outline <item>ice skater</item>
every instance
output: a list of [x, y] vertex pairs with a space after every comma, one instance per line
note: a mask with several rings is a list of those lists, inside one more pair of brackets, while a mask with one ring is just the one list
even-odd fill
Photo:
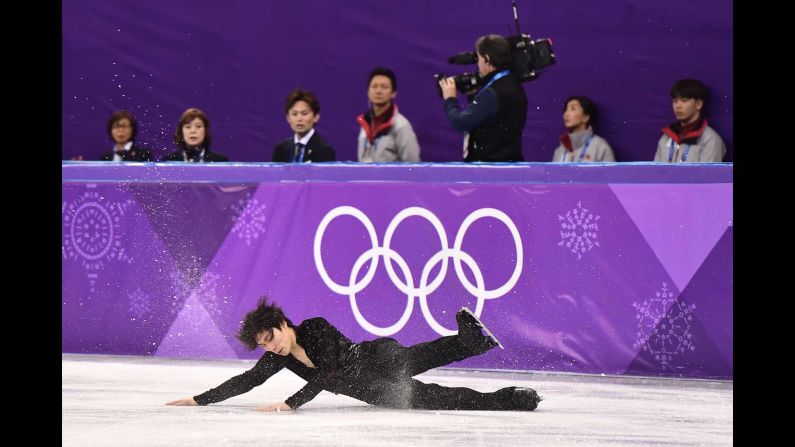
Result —
[[236, 337], [251, 350], [261, 345], [266, 352], [250, 370], [231, 378], [214, 388], [192, 397], [168, 402], [167, 405], [192, 406], [216, 403], [247, 392], [260, 385], [283, 368], [288, 369], [308, 382], [304, 387], [284, 401], [257, 408], [257, 411], [287, 411], [296, 410], [311, 400], [323, 390], [352, 397], [373, 405], [391, 408], [437, 410], [464, 410], [533, 411], [541, 399], [534, 389], [522, 387], [506, 387], [493, 392], [480, 392], [464, 387], [447, 387], [432, 383], [424, 383], [412, 377], [429, 370], [484, 353], [501, 344], [472, 312], [464, 308], [456, 314], [458, 334], [406, 347], [391, 338], [380, 338], [355, 344], [322, 317], [311, 318], [296, 326], [286, 317], [281, 308], [261, 297], [254, 311], [247, 313]]

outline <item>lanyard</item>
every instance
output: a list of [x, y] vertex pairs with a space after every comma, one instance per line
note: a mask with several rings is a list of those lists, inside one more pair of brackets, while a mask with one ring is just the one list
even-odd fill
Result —
[[[671, 139], [669, 150], [669, 155], [668, 160], [669, 162], [673, 162], [674, 147], [674, 141], [675, 140]], [[682, 155], [681, 162], [685, 162], [689, 153], [690, 148], [691, 150], [691, 146], [692, 145], [688, 144], [685, 151], [684, 151]]]
[[478, 95], [489, 87], [496, 81], [510, 74], [510, 71], [507, 69], [505, 69], [496, 74], [480, 91]]
[[[583, 158], [586, 153], [591, 141], [593, 137], [593, 135], [594, 134], [590, 135], [585, 144], [579, 156], [577, 161], [580, 162], [584, 159]], [[565, 149], [562, 157], [561, 162], [565, 162], [568, 160], [566, 160], [568, 156], [567, 150], [566, 152]]]

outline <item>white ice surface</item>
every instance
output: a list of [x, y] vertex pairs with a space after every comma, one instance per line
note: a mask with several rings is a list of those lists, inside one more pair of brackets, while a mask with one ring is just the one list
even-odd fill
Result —
[[724, 446], [733, 444], [733, 382], [560, 374], [488, 372], [443, 369], [416, 376], [419, 380], [453, 386], [465, 386], [482, 391], [492, 391], [505, 386], [530, 386], [545, 398], [534, 412], [392, 410], [374, 407], [349, 397], [323, 392], [296, 412], [266, 413], [253, 411], [256, 406], [283, 401], [306, 383], [286, 369], [248, 393], [205, 407], [177, 407], [163, 405], [168, 401], [196, 395], [253, 366], [253, 361], [202, 361], [120, 356], [62, 355], [62, 446], [409, 446], [564, 446], [573, 445], [660, 446], [677, 445]]

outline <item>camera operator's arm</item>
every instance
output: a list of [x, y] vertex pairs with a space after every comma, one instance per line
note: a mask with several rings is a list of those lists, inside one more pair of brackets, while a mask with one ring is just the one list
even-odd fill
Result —
[[459, 131], [467, 131], [479, 125], [485, 121], [496, 116], [499, 108], [498, 98], [496, 94], [492, 89], [488, 88], [478, 93], [472, 103], [465, 110], [460, 110], [456, 97], [455, 84], [453, 78], [445, 78], [438, 82], [442, 89], [444, 100], [444, 105], [449, 120], [454, 128]]

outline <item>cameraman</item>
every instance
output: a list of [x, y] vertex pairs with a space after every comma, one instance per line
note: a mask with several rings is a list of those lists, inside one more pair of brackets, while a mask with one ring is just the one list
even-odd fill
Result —
[[510, 45], [506, 39], [498, 35], [487, 35], [479, 38], [476, 43], [477, 62], [482, 88], [474, 97], [471, 104], [465, 110], [460, 110], [456, 97], [456, 87], [454, 79], [449, 77], [439, 81], [444, 100], [444, 106], [451, 123], [456, 130], [469, 132], [464, 157], [467, 162], [479, 161], [494, 162], [517, 162], [524, 161], [521, 145], [522, 132], [526, 121], [528, 102], [524, 91], [516, 77], [509, 70], [512, 58]]

